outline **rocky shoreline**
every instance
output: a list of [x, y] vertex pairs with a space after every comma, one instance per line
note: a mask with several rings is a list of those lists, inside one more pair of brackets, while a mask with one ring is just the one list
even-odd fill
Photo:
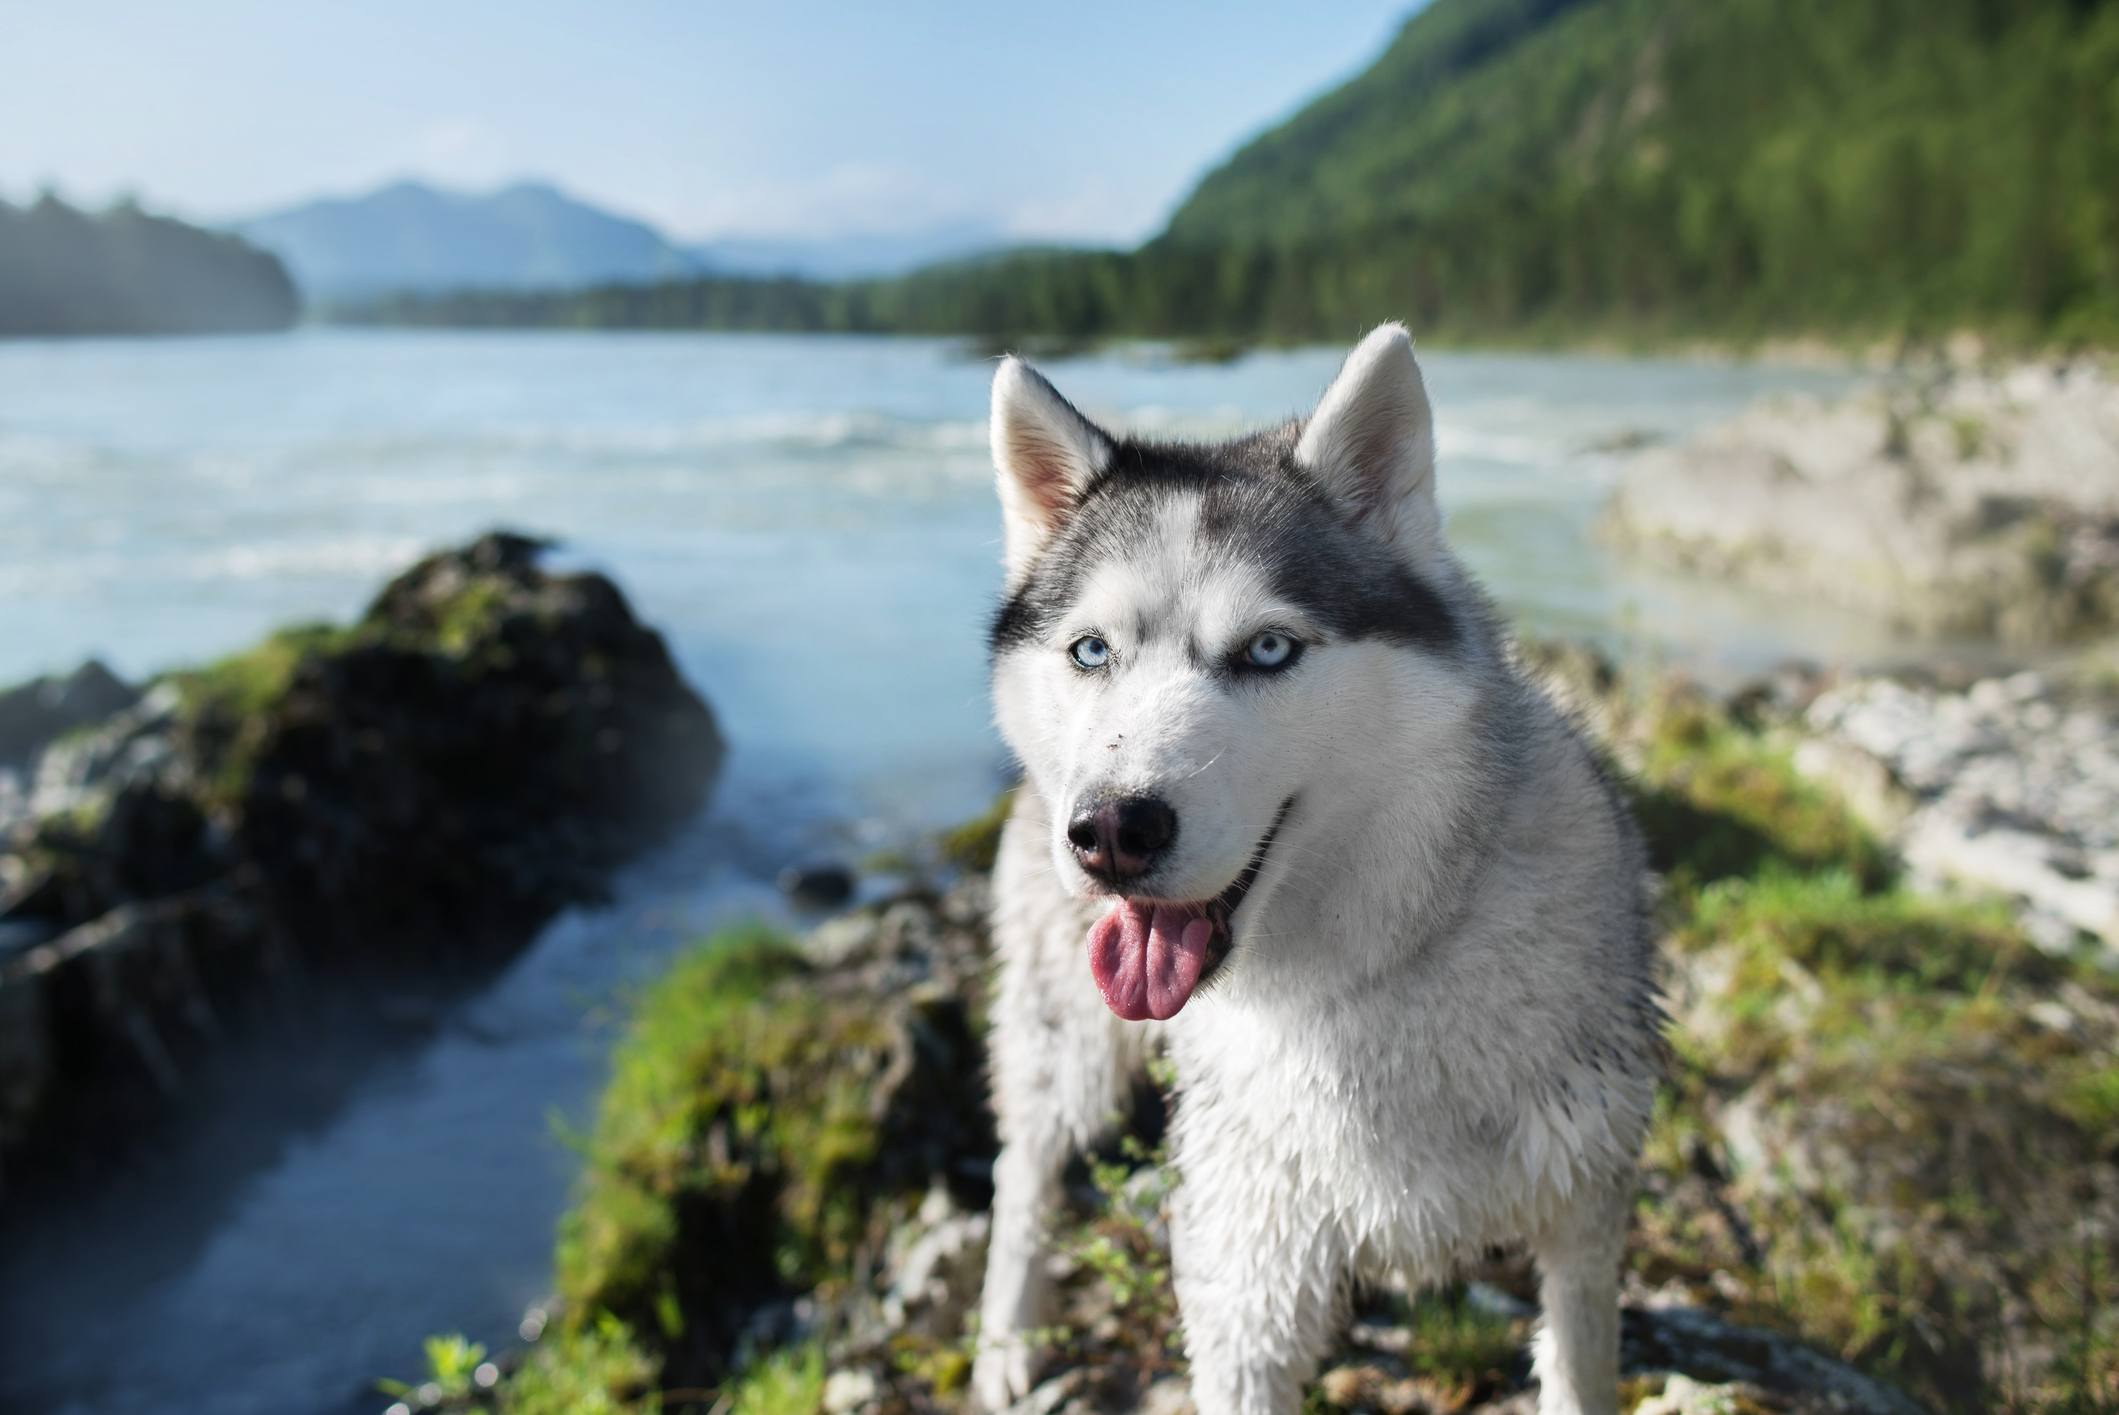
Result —
[[284, 630], [244, 654], [134, 690], [96, 669], [0, 697], [0, 747], [17, 767], [15, 790], [0, 796], [0, 1159], [13, 1168], [57, 1162], [181, 1088], [189, 1060], [311, 974], [346, 980], [473, 973], [506, 957], [562, 906], [599, 897], [611, 870], [692, 818], [707, 797], [723, 752], [712, 714], [604, 576], [545, 572], [536, 540], [497, 532], [422, 561], [389, 584], [355, 624]]
[[1877, 616], [1917, 634], [1990, 637], [2019, 647], [2077, 642], [2119, 630], [2119, 376], [2097, 362], [2081, 361], [1994, 374], [1964, 369], [1896, 376], [1839, 401], [1796, 398], [1765, 402], [1680, 444], [1644, 449], [1627, 460], [1602, 525], [1608, 537], [1637, 554], [1776, 592], [1811, 597]]
[[[1944, 689], [1791, 672], [1724, 698], [1671, 678], [1627, 674], [1586, 650], [1542, 646], [1525, 656], [1593, 725], [1627, 781], [1662, 877], [1673, 1061], [1646, 1156], [1625, 1283], [1625, 1408], [1654, 1414], [2093, 1409], [2119, 1388], [2119, 1106], [2119, 982], [2088, 931], [2021, 923], [2041, 897], [1965, 893], [1914, 862], [1929, 827], [1958, 808], [1922, 773], [1915, 742], [1890, 738], [1862, 716], [1911, 693], [1928, 711], [2053, 736], [2042, 679]], [[998, 817], [951, 837], [955, 881], [851, 911], [798, 940], [752, 931], [708, 941], [642, 998], [586, 1150], [579, 1201], [560, 1227], [554, 1303], [537, 1344], [498, 1363], [485, 1384], [440, 1369], [399, 1396], [399, 1410], [489, 1408], [525, 1415], [587, 1409], [881, 1415], [963, 1411], [992, 1152], [980, 1062], [987, 980], [985, 868]], [[1102, 1154], [1076, 1169], [1055, 1245], [1065, 1311], [1051, 1334], [1052, 1361], [1018, 1415], [1187, 1410], [1162, 1214], [1175, 1174], [1160, 1148], [1168, 1077], [1157, 1077]], [[1534, 1288], [1522, 1260], [1501, 1253], [1442, 1293], [1359, 1293], [1341, 1346], [1311, 1388], [1311, 1411], [1529, 1413], [1536, 1400], [1524, 1354]], [[1856, 800], [1883, 781], [1898, 795], [1897, 833], [1879, 832]], [[2073, 796], [2049, 805], [2054, 829], [2080, 827]]]
[[1842, 790], [1870, 827], [1894, 843], [1908, 867], [1926, 879], [1990, 891], [2015, 901], [2034, 940], [2064, 952], [2083, 934], [2098, 940], [2112, 966], [2119, 967], [2119, 690], [2062, 675], [2028, 670], [1955, 688], [1900, 678], [1860, 678], [1823, 688], [1803, 711], [1796, 765]]

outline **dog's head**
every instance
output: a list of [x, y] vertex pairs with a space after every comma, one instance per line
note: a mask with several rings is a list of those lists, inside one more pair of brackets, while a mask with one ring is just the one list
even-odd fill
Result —
[[1308, 419], [1219, 445], [1153, 444], [1116, 437], [1093, 425], [1022, 361], [1004, 360], [993, 383], [992, 440], [1004, 520], [1007, 599], [992, 628], [998, 725], [1051, 812], [1052, 865], [1073, 891], [1111, 901], [1088, 938], [1092, 969], [1111, 1009], [1127, 1019], [1171, 1017], [1238, 946], [1300, 937], [1305, 920], [1287, 913], [1332, 907], [1333, 842], [1364, 822], [1388, 830], [1381, 807], [1431, 770], [1468, 709], [1471, 690], [1456, 661], [1470, 627], [1462, 574], [1444, 546], [1434, 494], [1432, 417], [1406, 331], [1389, 324], [1360, 343]]

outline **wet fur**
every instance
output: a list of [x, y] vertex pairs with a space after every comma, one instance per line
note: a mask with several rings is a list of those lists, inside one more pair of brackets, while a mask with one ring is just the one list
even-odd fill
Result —
[[[1338, 1328], [1353, 1283], [1396, 1276], [1429, 1283], [1494, 1243], [1526, 1242], [1540, 1265], [1545, 1318], [1535, 1349], [1543, 1415], [1616, 1410], [1617, 1267], [1661, 1050], [1642, 852], [1632, 824], [1578, 732], [1515, 671], [1493, 612], [1442, 539], [1426, 393], [1404, 331], [1389, 325], [1363, 341], [1309, 420], [1216, 446], [1134, 443], [1098, 430], [1016, 360], [996, 375], [994, 427], [1008, 545], [1008, 593], [993, 629], [996, 718], [1026, 771], [994, 876], [1000, 974], [990, 1051], [1002, 1149], [973, 1386], [989, 1409], [1021, 1396], [1036, 1371], [1035, 1331], [1050, 1319], [1043, 1255], [1065, 1161], [1107, 1126], [1150, 1047], [1163, 1046], [1177, 1065], [1173, 1270], [1201, 1415], [1290, 1413]], [[1167, 1024], [1118, 1022], [1092, 983], [1083, 942], [1104, 902], [1070, 857], [1060, 827], [1073, 800], [1115, 788], [1168, 798], [1182, 821], [1176, 844], [1140, 892], [1171, 900], [1209, 899], [1238, 875], [1283, 801], [1295, 803], [1237, 919], [1233, 951], [1212, 980]], [[1266, 626], [1291, 631], [1309, 646], [1285, 675], [1246, 675], [1230, 648]], [[1064, 650], [1086, 631], [1110, 640], [1110, 671], [1085, 676]]]

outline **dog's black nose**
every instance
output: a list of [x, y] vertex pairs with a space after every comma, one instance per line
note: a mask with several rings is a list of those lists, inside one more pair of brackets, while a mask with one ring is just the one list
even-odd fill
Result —
[[1177, 833], [1177, 815], [1167, 803], [1156, 797], [1105, 797], [1084, 803], [1069, 822], [1068, 839], [1083, 870], [1114, 886], [1148, 873], [1170, 846]]

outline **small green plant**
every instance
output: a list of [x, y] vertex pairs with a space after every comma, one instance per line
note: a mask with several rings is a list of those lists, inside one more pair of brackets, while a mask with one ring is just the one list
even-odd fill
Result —
[[814, 1415], [820, 1404], [826, 1373], [823, 1349], [813, 1342], [774, 1352], [753, 1361], [721, 1394], [730, 1415]]
[[391, 1380], [377, 1381], [377, 1387], [385, 1394], [401, 1398], [416, 1395], [426, 1404], [466, 1402], [482, 1388], [478, 1379], [479, 1370], [487, 1361], [487, 1348], [459, 1334], [431, 1335], [423, 1342], [428, 1374], [423, 1382], [415, 1384]]
[[658, 1415], [664, 1405], [655, 1390], [658, 1363], [642, 1349], [622, 1322], [605, 1312], [594, 1322], [575, 1329], [562, 1329], [547, 1337], [501, 1389], [499, 1407], [503, 1415]]
[[1155, 1231], [1177, 1179], [1163, 1146], [1149, 1147], [1130, 1133], [1120, 1141], [1119, 1159], [1092, 1159], [1089, 1176], [1101, 1202], [1099, 1212], [1066, 1251], [1104, 1285], [1116, 1309], [1131, 1355], [1150, 1371], [1169, 1368], [1178, 1344], [1178, 1315], [1168, 1253]]
[[1956, 455], [1960, 461], [1972, 461], [1986, 449], [1988, 432], [1986, 425], [1978, 416], [1964, 412], [1957, 412], [1947, 416]]

